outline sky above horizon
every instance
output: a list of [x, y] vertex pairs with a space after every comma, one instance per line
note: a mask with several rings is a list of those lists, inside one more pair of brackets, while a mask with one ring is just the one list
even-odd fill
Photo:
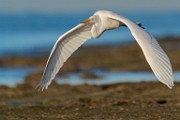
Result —
[[93, 11], [101, 9], [113, 10], [132, 11], [180, 11], [180, 0], [110, 0], [83, 0], [0, 0], [0, 13], [26, 13], [30, 12], [49, 13], [57, 13], [70, 12], [68, 13], [75, 12], [80, 12]]

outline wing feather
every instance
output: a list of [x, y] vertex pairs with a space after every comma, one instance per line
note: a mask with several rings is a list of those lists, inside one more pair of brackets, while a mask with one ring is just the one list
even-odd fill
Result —
[[125, 24], [130, 30], [132, 34], [136, 40], [137, 42], [140, 46], [143, 52], [146, 59], [152, 70], [156, 76], [161, 82], [165, 84], [170, 88], [171, 88], [174, 86], [173, 79], [173, 74], [172, 67], [170, 61], [168, 57], [161, 47], [160, 46], [157, 41], [151, 34], [147, 32], [136, 24], [128, 19], [123, 17], [116, 14], [113, 14], [109, 16], [109, 17], [119, 21]]
[[76, 50], [86, 41], [92, 37], [91, 32], [91, 30], [93, 23], [81, 23], [72, 29], [61, 36], [59, 38], [56, 42], [54, 46], [53, 47], [47, 62], [42, 78], [38, 86], [40, 90], [47, 89], [49, 84], [50, 84], [55, 77], [57, 73], [58, 73], [60, 69], [63, 65], [66, 60], [70, 57], [72, 53]]

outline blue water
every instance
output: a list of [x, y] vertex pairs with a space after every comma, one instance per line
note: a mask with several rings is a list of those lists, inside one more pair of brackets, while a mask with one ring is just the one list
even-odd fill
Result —
[[[93, 73], [99, 76], [100, 76], [100, 78], [94, 79], [83, 79], [81, 76], [84, 74], [82, 73], [71, 73], [65, 76], [66, 77], [61, 77], [57, 76], [56, 78], [56, 82], [61, 85], [65, 84], [72, 85], [80, 85], [84, 84], [93, 85], [102, 85], [119, 83], [128, 82], [142, 82], [142, 81], [146, 82], [150, 81], [154, 81], [158, 82], [157, 78], [156, 78], [152, 72], [124, 72], [120, 71], [114, 72], [110, 72], [98, 70], [94, 70]], [[4, 85], [8, 86], [13, 87], [18, 84], [23, 83], [24, 81], [25, 76], [33, 72], [34, 72], [35, 68], [31, 68], [27, 67], [29, 68], [0, 68], [0, 85]], [[174, 72], [174, 76], [175, 82], [180, 82], [180, 72]], [[38, 71], [37, 69], [36, 71]], [[39, 81], [38, 79], [37, 81]]]
[[[33, 54], [40, 52], [49, 52], [58, 37], [68, 30], [75, 26], [83, 20], [89, 17], [93, 13], [79, 14], [44, 14], [31, 13], [27, 14], [19, 14], [15, 15], [7, 14], [0, 14], [0, 55], [6, 54], [23, 53], [29, 53]], [[145, 13], [125, 13], [117, 12], [132, 20], [141, 22], [144, 27], [155, 36], [180, 36], [180, 13], [178, 12], [150, 13], [151, 12]], [[128, 29], [122, 27], [122, 28], [106, 32], [97, 40], [88, 41], [85, 45], [94, 44], [92, 45], [107, 44], [115, 44], [119, 43], [120, 44], [124, 42], [134, 41]]]
[[[85, 79], [81, 77], [82, 75], [82, 73], [76, 74], [78, 73], [74, 74], [75, 73], [70, 74], [64, 78], [56, 77], [57, 83], [61, 84], [78, 85], [84, 84], [93, 85], [102, 85], [111, 84], [127, 82], [142, 82], [142, 81], [146, 82], [151, 81], [158, 82], [157, 78], [155, 76], [152, 72], [124, 72], [120, 71], [114, 72], [100, 71], [96, 71], [93, 73], [101, 77], [100, 78], [94, 79]], [[180, 82], [180, 72], [174, 72], [174, 78], [175, 82]]]
[[13, 87], [14, 86], [19, 83], [23, 83], [24, 79], [25, 76], [34, 71], [34, 68], [28, 67], [26, 68], [0, 68], [0, 85], [5, 85]]

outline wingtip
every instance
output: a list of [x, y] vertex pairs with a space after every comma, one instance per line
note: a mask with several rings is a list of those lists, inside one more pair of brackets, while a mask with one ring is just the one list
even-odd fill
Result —
[[43, 89], [47, 90], [48, 86], [43, 86], [40, 82], [36, 87], [37, 90], [42, 92], [43, 91], [45, 90]]
[[172, 83], [167, 85], [170, 89], [172, 89], [174, 85], [173, 81]]

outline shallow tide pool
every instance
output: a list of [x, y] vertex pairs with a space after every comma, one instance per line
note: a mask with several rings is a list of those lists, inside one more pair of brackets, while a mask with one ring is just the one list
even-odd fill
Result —
[[22, 83], [24, 79], [25, 76], [34, 70], [34, 68], [28, 67], [26, 68], [0, 68], [0, 85], [6, 85], [12, 87], [19, 83]]
[[[157, 79], [152, 72], [126, 72], [120, 71], [114, 72], [110, 72], [98, 70], [93, 70], [92, 73], [95, 74], [100, 77], [96, 79], [91, 79], [93, 78], [86, 79], [82, 78], [83, 73], [72, 73], [68, 74], [64, 77], [61, 77], [57, 76], [56, 79], [57, 83], [60, 84], [78, 85], [82, 84], [97, 85], [101, 85], [118, 83], [127, 82], [132, 82], [151, 81], [158, 81]], [[39, 71], [34, 68], [30, 67], [26, 67], [28, 68], [0, 68], [0, 85], [4, 85], [12, 87], [19, 83], [23, 83], [25, 76], [31, 73], [32, 72]], [[174, 77], [176, 82], [180, 82], [180, 72], [174, 72]]]
[[[158, 81], [154, 74], [151, 72], [125, 72], [119, 71], [115, 72], [99, 71], [95, 71], [94, 73], [99, 76], [101, 76], [100, 78], [94, 79], [84, 79], [80, 76], [82, 76], [82, 73], [76, 74], [72, 73], [72, 74], [67, 75], [67, 77], [63, 78], [57, 77], [56, 79], [59, 84], [63, 84], [78, 85], [82, 84], [97, 85], [102, 85], [118, 83], [127, 82], [140, 82], [145, 81], [143, 82], [154, 81]], [[174, 76], [175, 82], [180, 82], [180, 72], [174, 72]]]

